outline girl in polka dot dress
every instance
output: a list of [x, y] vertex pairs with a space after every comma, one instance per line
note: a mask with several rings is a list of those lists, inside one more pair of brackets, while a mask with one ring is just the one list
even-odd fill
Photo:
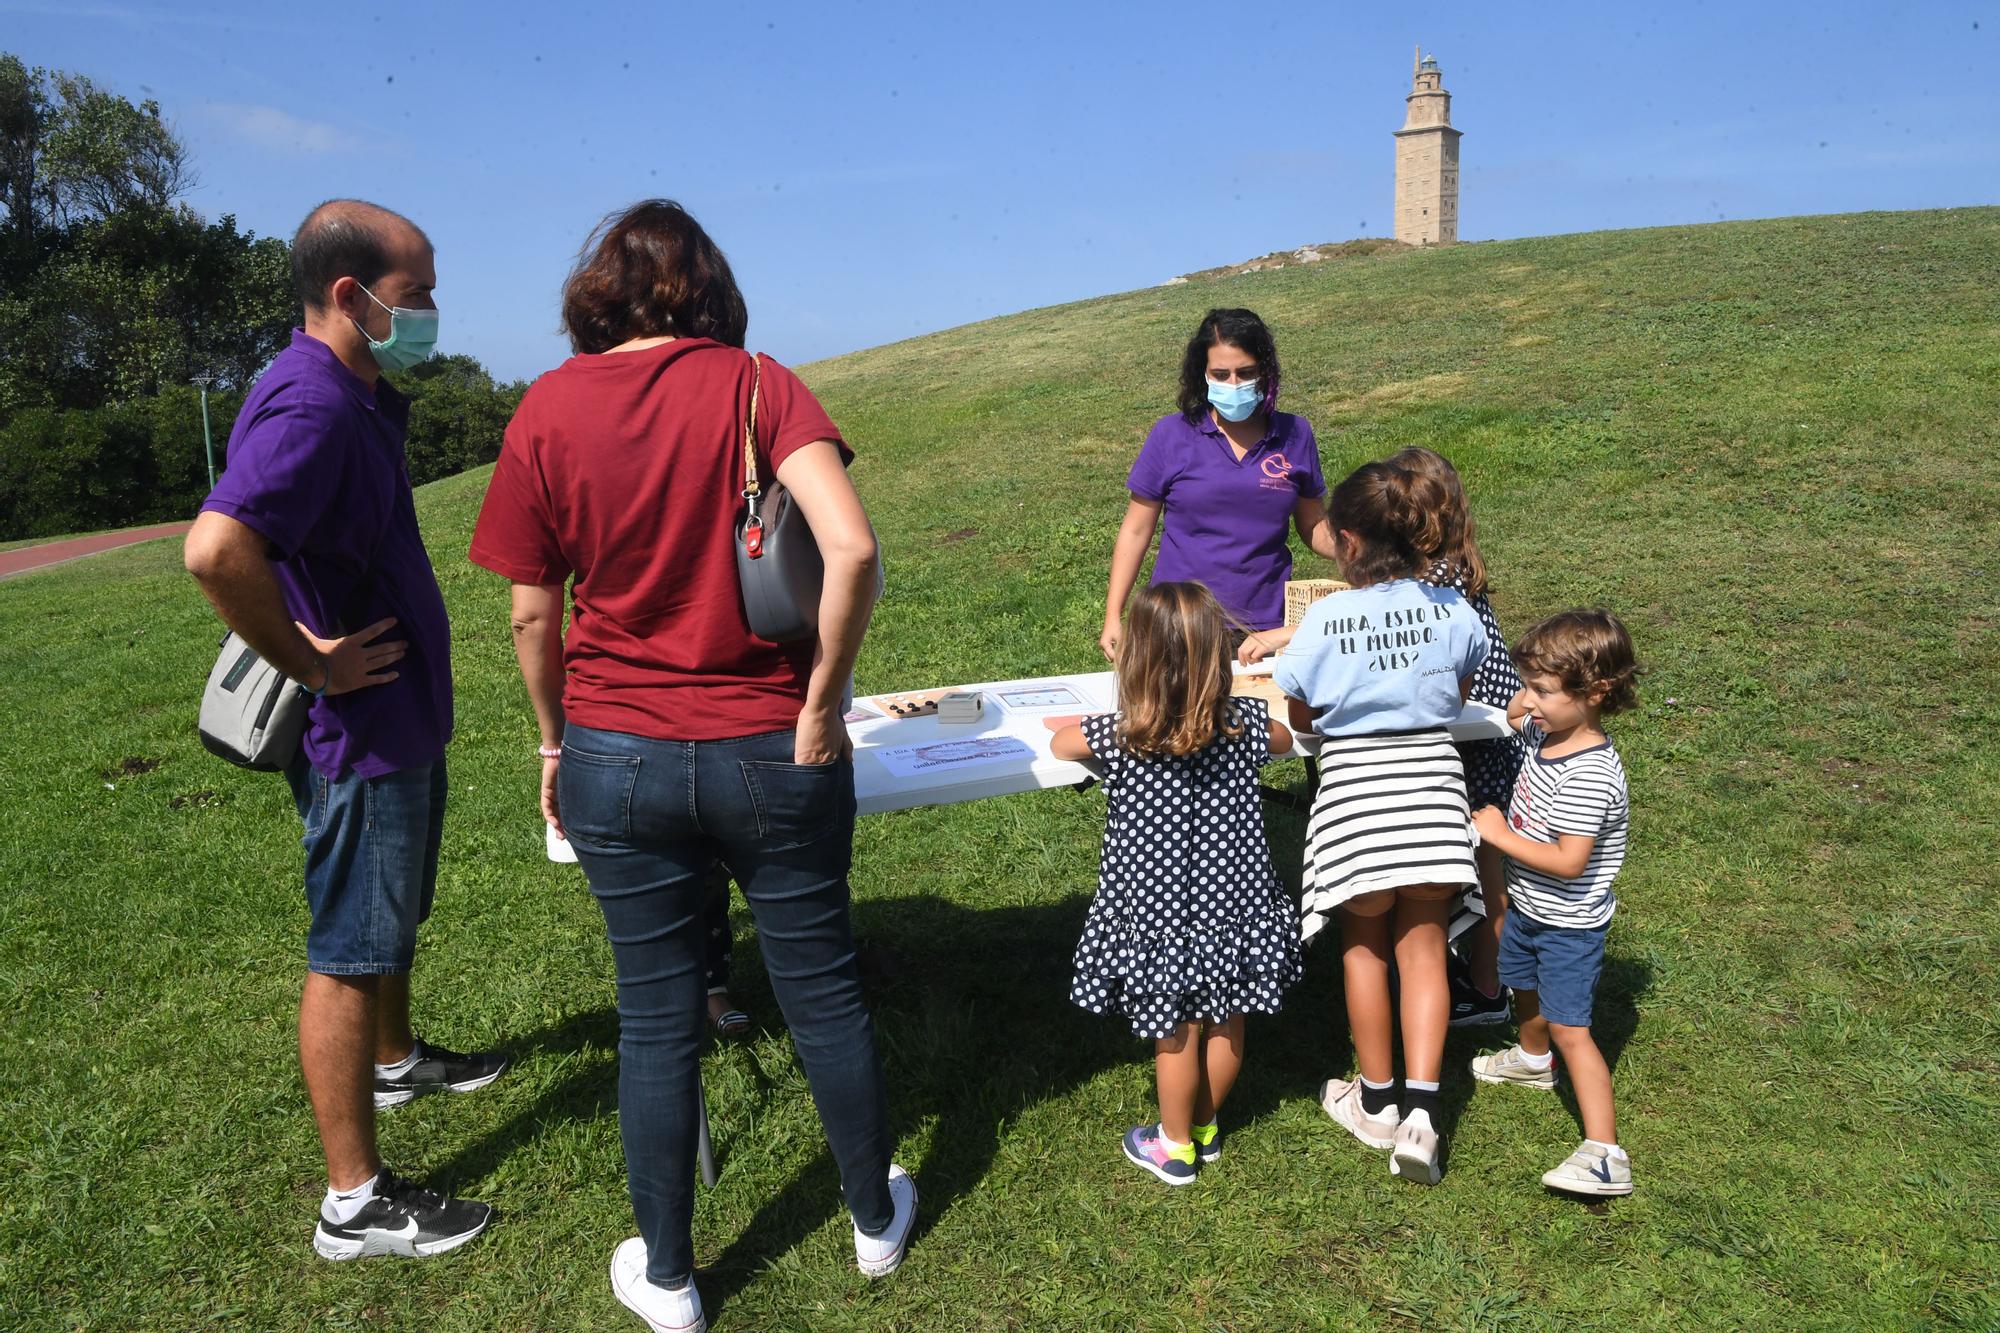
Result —
[[1223, 609], [1204, 586], [1170, 581], [1142, 590], [1128, 614], [1116, 661], [1120, 711], [1064, 727], [1052, 740], [1057, 756], [1100, 764], [1109, 803], [1099, 882], [1074, 959], [1073, 1001], [1094, 1013], [1122, 1013], [1138, 1037], [1154, 1041], [1159, 1120], [1124, 1134], [1126, 1158], [1168, 1185], [1186, 1184], [1221, 1152], [1217, 1114], [1242, 1065], [1245, 1012], [1275, 1013], [1300, 972], [1295, 910], [1275, 873], [1262, 821], [1258, 776], [1260, 767], [1291, 748], [1292, 737], [1259, 700], [1231, 698], [1231, 636]]
[[[1523, 685], [1490, 604], [1486, 569], [1476, 541], [1474, 525], [1460, 476], [1449, 461], [1431, 449], [1412, 446], [1390, 457], [1388, 463], [1429, 476], [1443, 484], [1448, 502], [1440, 512], [1442, 539], [1437, 549], [1425, 553], [1431, 564], [1419, 577], [1428, 584], [1456, 589], [1470, 602], [1488, 636], [1490, 650], [1473, 677], [1468, 700], [1507, 709]], [[1497, 952], [1505, 909], [1504, 860], [1494, 848], [1482, 844], [1474, 853], [1480, 885], [1460, 897], [1451, 927], [1467, 960], [1461, 968], [1455, 956], [1450, 960], [1451, 1026], [1506, 1023], [1510, 1010], [1497, 976]], [[1464, 766], [1469, 803], [1474, 810], [1490, 804], [1506, 810], [1523, 762], [1526, 750], [1518, 735], [1461, 743], [1457, 748]]]

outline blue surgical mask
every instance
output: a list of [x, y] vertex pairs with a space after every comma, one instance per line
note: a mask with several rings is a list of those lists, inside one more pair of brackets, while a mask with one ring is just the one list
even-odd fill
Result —
[[1224, 384], [1209, 380], [1207, 387], [1208, 399], [1218, 414], [1229, 422], [1241, 422], [1252, 416], [1261, 403], [1262, 395], [1259, 381], [1253, 380], [1234, 384]]
[[374, 340], [356, 320], [356, 326], [363, 334], [377, 362], [384, 370], [399, 371], [418, 364], [433, 354], [437, 340], [439, 316], [438, 311], [386, 306], [367, 288], [357, 282], [368, 298], [391, 315], [390, 336], [382, 341]]

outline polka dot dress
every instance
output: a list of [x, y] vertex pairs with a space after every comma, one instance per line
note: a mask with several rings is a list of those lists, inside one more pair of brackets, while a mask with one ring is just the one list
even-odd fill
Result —
[[1104, 765], [1108, 807], [1098, 887], [1075, 956], [1071, 1000], [1093, 1013], [1126, 1015], [1137, 1038], [1163, 1038], [1188, 1021], [1220, 1021], [1243, 1012], [1278, 1012], [1284, 991], [1301, 976], [1295, 910], [1276, 876], [1263, 826], [1257, 770], [1268, 761], [1268, 711], [1263, 701], [1238, 699], [1231, 702], [1241, 736], [1220, 738], [1193, 755], [1146, 759], [1120, 750], [1117, 740], [1118, 714], [1096, 716], [1081, 724], [1090, 749]]
[[[1458, 748], [1464, 766], [1470, 807], [1475, 810], [1486, 804], [1507, 809], [1525, 755], [1519, 736], [1462, 743]], [[1469, 699], [1504, 709], [1523, 685], [1485, 593], [1468, 598], [1478, 615], [1492, 646], [1487, 656], [1475, 672]], [[1464, 579], [1442, 560], [1423, 575], [1424, 582], [1465, 592]]]

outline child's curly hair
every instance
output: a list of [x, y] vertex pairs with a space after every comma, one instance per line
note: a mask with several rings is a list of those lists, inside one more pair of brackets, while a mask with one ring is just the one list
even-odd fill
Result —
[[1628, 631], [1616, 615], [1604, 609], [1577, 609], [1560, 613], [1536, 623], [1515, 641], [1510, 654], [1522, 674], [1537, 673], [1557, 677], [1568, 694], [1585, 695], [1595, 686], [1607, 686], [1599, 711], [1606, 716], [1631, 709], [1638, 701], [1636, 678], [1640, 669]]

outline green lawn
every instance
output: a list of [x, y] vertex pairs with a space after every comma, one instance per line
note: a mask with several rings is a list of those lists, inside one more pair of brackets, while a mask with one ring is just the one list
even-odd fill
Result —
[[[1993, 520], [2000, 479], [2000, 209], [1797, 219], [1527, 240], [1332, 262], [1037, 310], [804, 368], [860, 451], [854, 470], [888, 548], [891, 588], [862, 661], [864, 690], [1092, 668], [1105, 563], [1131, 454], [1171, 397], [1179, 346], [1208, 304], [1252, 305], [1279, 333], [1287, 406], [1314, 421], [1329, 475], [1410, 442], [1438, 446], [1465, 471], [1507, 627], [1580, 601], [1618, 609], [1650, 666], [1643, 709], [1615, 723], [1636, 809], [1601, 1015], [1640, 1191], [1607, 1207], [1558, 1199], [1537, 1183], [1579, 1135], [1562, 1100], [1470, 1083], [1466, 1037], [1449, 1048], [1449, 1174], [1435, 1191], [1404, 1186], [1317, 1110], [1316, 1081], [1350, 1070], [1332, 949], [1321, 945], [1283, 1017], [1254, 1023], [1225, 1161], [1171, 1194], [1124, 1164], [1115, 1137], [1152, 1107], [1141, 1047], [1066, 1003], [1067, 964], [1093, 882], [1102, 797], [1059, 792], [863, 820], [855, 876], [858, 929], [895, 961], [873, 981], [900, 1149], [923, 1189], [920, 1236], [895, 1279], [861, 1280], [805, 1086], [748, 947], [740, 997], [765, 1027], [704, 1064], [724, 1174], [697, 1204], [701, 1287], [716, 1329], [1978, 1327], [2000, 1326], [2000, 1056], [1994, 842], [2000, 834], [2000, 546]], [[0, 1327], [638, 1328], [607, 1290], [608, 1253], [631, 1229], [615, 1124], [615, 1023], [608, 947], [578, 873], [541, 860], [530, 716], [510, 658], [504, 586], [463, 559], [485, 473], [426, 487], [418, 505], [455, 621], [459, 703], [445, 869], [416, 984], [425, 1030], [445, 1045], [503, 1045], [516, 1067], [478, 1096], [426, 1099], [383, 1119], [389, 1160], [500, 1208], [490, 1235], [437, 1261], [328, 1266], [307, 1245], [322, 1176], [292, 1048], [303, 931], [296, 824], [280, 781], [227, 769], [195, 743], [192, 708], [218, 631], [168, 542], [121, 551], [0, 585]], [[1295, 866], [1302, 829], [1272, 816], [1281, 864]]]

